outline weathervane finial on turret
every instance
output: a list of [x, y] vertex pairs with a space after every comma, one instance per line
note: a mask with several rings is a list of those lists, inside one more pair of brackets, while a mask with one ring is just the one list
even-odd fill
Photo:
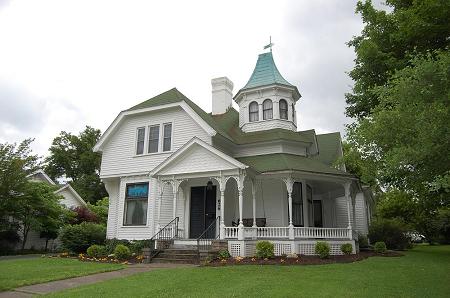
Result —
[[274, 46], [274, 42], [273, 44], [271, 40], [271, 35], [270, 37], [269, 44], [265, 46], [264, 45], [264, 49], [270, 48], [270, 52], [272, 52], [272, 47]]

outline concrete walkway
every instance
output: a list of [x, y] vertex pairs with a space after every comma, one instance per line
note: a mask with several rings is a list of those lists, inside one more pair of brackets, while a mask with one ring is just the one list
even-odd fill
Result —
[[131, 265], [124, 269], [115, 271], [100, 273], [79, 277], [72, 278], [44, 283], [20, 287], [7, 292], [0, 292], [0, 298], [12, 298], [31, 297], [35, 295], [41, 295], [73, 288], [100, 282], [116, 278], [129, 276], [135, 274], [165, 268], [171, 268], [192, 267], [198, 265], [180, 264], [141, 264], [137, 265]]

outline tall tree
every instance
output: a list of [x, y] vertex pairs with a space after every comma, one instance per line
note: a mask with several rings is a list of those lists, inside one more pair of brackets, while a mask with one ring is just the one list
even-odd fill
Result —
[[63, 131], [53, 140], [52, 145], [49, 150], [50, 154], [46, 159], [46, 165], [45, 169], [47, 174], [53, 179], [57, 179], [61, 178], [69, 180], [76, 191], [86, 200], [93, 203], [107, 195], [105, 188], [99, 177], [101, 158], [99, 153], [93, 152], [93, 148], [101, 136], [100, 130], [87, 126], [78, 136]]
[[14, 223], [7, 218], [11, 217], [15, 218], [19, 212], [18, 203], [21, 197], [23, 197], [28, 182], [27, 175], [35, 171], [39, 166], [39, 157], [31, 153], [30, 145], [33, 140], [31, 139], [27, 139], [18, 144], [10, 144], [8, 143], [0, 144], [0, 231], [9, 230]]
[[354, 37], [347, 45], [354, 47], [356, 55], [355, 66], [350, 72], [350, 76], [355, 82], [352, 92], [346, 95], [347, 105], [346, 112], [349, 117], [363, 118], [368, 117], [380, 101], [380, 95], [376, 88], [382, 86], [386, 86], [389, 79], [396, 71], [411, 65], [411, 56], [441, 49], [447, 49], [450, 45], [450, 1], [446, 0], [386, 0], [387, 10], [376, 10], [370, 1], [359, 1], [356, 8], [356, 12], [361, 14], [363, 22], [365, 26], [360, 36]]

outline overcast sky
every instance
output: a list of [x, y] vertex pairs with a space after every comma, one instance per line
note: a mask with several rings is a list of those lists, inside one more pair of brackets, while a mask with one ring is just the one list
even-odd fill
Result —
[[41, 1], [0, 0], [0, 142], [17, 142], [29, 137], [36, 138], [33, 148], [36, 153], [45, 156], [52, 140], [62, 130], [78, 134], [86, 125], [105, 130], [119, 112], [169, 89], [176, 87], [206, 111], [211, 112], [211, 78], [227, 75], [235, 84], [235, 94], [249, 79], [257, 59], [271, 35], [274, 43], [273, 54], [279, 70], [286, 79], [297, 86], [302, 96], [297, 106], [299, 130], [314, 129], [319, 133], [338, 131], [344, 132], [344, 124], [351, 121], [344, 116], [345, 101], [344, 94], [350, 90], [352, 83], [346, 74], [353, 66], [354, 52], [344, 44], [360, 32], [362, 28], [360, 16], [354, 14], [355, 4], [354, 0], [294, 1], [83, 1]]

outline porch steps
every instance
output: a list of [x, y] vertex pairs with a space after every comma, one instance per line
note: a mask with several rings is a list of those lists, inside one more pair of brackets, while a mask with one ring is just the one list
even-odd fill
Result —
[[198, 255], [196, 249], [188, 248], [172, 248], [168, 249], [163, 249], [157, 256], [152, 259], [151, 263], [177, 263], [194, 264], [198, 264]]

